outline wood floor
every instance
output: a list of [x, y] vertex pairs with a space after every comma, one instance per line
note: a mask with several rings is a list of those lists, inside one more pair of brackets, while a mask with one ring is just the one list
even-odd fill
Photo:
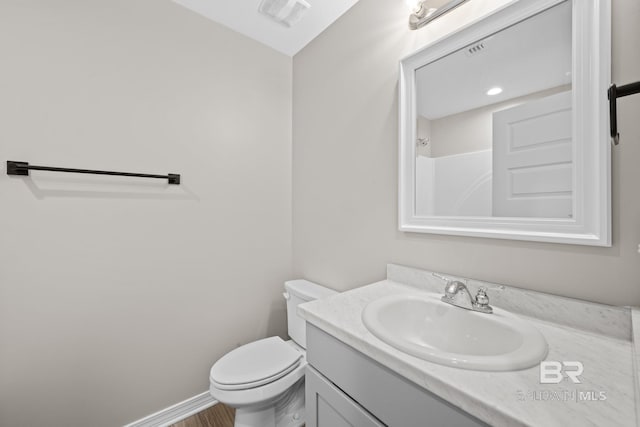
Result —
[[169, 427], [233, 427], [235, 416], [235, 410], [221, 403], [218, 403], [210, 408], [194, 415]]

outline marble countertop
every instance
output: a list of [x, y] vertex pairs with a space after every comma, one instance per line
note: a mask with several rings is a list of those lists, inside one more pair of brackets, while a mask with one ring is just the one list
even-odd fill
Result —
[[[391, 294], [413, 294], [430, 290], [390, 280], [379, 282], [299, 306], [298, 311], [307, 321], [407, 379], [493, 426], [582, 426], [636, 426], [636, 386], [633, 344], [631, 337], [631, 310], [628, 311], [629, 331], [616, 334], [605, 334], [520, 314], [540, 330], [548, 342], [550, 352], [545, 360], [564, 361], [580, 361], [585, 365], [580, 384], [575, 384], [566, 379], [561, 384], [540, 384], [538, 365], [525, 370], [505, 372], [488, 372], [457, 369], [422, 360], [399, 351], [383, 342], [368, 332], [361, 319], [362, 310], [371, 301]], [[622, 312], [614, 312], [612, 323], [625, 323]], [[589, 306], [587, 311], [594, 312], [593, 307]]]

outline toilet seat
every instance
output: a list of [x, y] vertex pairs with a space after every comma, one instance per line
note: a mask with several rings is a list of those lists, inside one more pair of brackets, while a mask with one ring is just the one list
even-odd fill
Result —
[[286, 392], [299, 381], [304, 378], [307, 363], [305, 350], [292, 341], [286, 341], [285, 344], [291, 346], [297, 352], [302, 355], [301, 360], [292, 371], [269, 383], [251, 388], [231, 390], [220, 388], [210, 376], [210, 394], [218, 401], [224, 403], [237, 409], [248, 406], [257, 407], [268, 404]]
[[303, 354], [277, 336], [263, 339], [242, 346], [228, 353], [216, 362], [212, 368], [210, 378], [213, 385], [220, 390], [244, 390], [259, 387], [273, 382], [285, 376], [295, 370], [300, 364], [303, 358]]

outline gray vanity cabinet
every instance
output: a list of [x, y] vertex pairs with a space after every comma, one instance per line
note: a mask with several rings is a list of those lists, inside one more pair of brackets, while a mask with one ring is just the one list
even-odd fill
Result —
[[307, 359], [309, 363], [306, 375], [306, 411], [307, 427], [340, 427], [344, 426], [367, 427], [379, 426], [404, 427], [442, 427], [446, 426], [467, 427], [487, 427], [485, 423], [411, 382], [311, 324], [307, 323]]
[[364, 427], [380, 427], [385, 426], [372, 415], [320, 374], [313, 367], [308, 367], [305, 378], [306, 386], [306, 427], [349, 427], [353, 426]]

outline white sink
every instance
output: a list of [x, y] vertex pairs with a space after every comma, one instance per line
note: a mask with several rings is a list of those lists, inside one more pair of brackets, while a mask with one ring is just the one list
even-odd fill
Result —
[[488, 371], [508, 371], [528, 368], [537, 364], [546, 357], [548, 349], [546, 340], [538, 330], [528, 322], [508, 312], [494, 307], [494, 314], [479, 313], [461, 308], [442, 302], [436, 294], [426, 294], [420, 295], [394, 295], [378, 299], [368, 304], [363, 311], [362, 319], [367, 329], [379, 339], [401, 351], [424, 360], [458, 368]]

